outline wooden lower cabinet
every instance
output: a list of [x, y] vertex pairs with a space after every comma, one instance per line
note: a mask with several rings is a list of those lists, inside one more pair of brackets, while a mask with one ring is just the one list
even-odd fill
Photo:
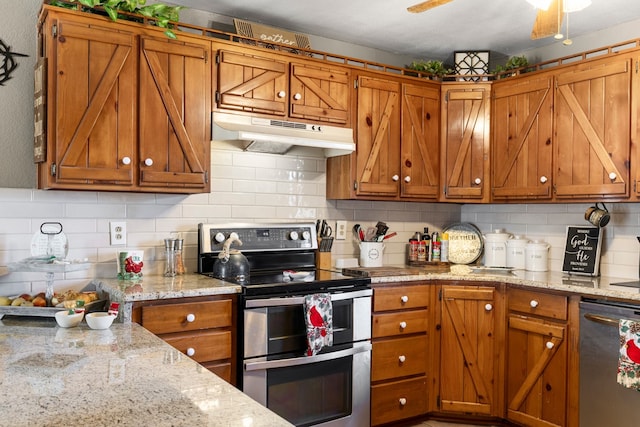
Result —
[[157, 300], [136, 302], [133, 308], [132, 320], [140, 324], [151, 332], [157, 335], [171, 345], [226, 381], [234, 385], [236, 381], [236, 322], [237, 298], [233, 295], [186, 298], [170, 300]]
[[432, 285], [415, 283], [409, 284], [393, 283], [374, 285], [372, 333], [373, 340], [371, 382], [371, 425], [378, 425], [390, 423], [426, 414], [429, 410], [428, 388], [431, 375], [428, 371], [430, 364], [432, 347], [428, 330], [430, 322], [432, 298]]

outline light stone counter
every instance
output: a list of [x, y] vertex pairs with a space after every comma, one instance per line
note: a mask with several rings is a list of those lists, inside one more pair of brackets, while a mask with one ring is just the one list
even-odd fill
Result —
[[3, 319], [0, 324], [0, 424], [16, 427], [79, 425], [106, 426], [207, 426], [270, 427], [291, 425], [137, 324], [114, 323], [110, 329], [100, 331], [88, 329], [84, 322], [76, 328], [65, 329], [58, 327], [53, 319], [42, 319], [37, 321]]
[[576, 293], [588, 298], [605, 299], [616, 299], [640, 302], [640, 289], [636, 287], [614, 285], [618, 283], [631, 282], [633, 280], [607, 277], [594, 277], [571, 275], [559, 272], [534, 272], [518, 270], [493, 274], [485, 272], [475, 274], [468, 266], [452, 266], [452, 271], [448, 273], [427, 273], [423, 274], [380, 277], [372, 277], [372, 284], [381, 283], [411, 281], [448, 280], [500, 282], [527, 287], [556, 290]]

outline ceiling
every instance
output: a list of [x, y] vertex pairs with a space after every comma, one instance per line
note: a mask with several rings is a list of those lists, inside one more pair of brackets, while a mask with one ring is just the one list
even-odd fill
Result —
[[[536, 10], [524, 0], [457, 0], [419, 14], [410, 13], [405, 9], [421, 0], [322, 0], [172, 0], [171, 3], [276, 27], [296, 32], [313, 35], [374, 48], [419, 59], [435, 59], [448, 60], [456, 50], [489, 50], [509, 56], [531, 49], [559, 42], [552, 37], [535, 41], [530, 39], [531, 29], [535, 20]], [[640, 0], [593, 0], [593, 4], [582, 11], [569, 14], [569, 34], [572, 38], [640, 18]]]

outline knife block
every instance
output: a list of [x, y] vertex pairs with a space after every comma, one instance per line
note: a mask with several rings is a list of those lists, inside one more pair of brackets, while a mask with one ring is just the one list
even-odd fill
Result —
[[332, 265], [331, 262], [332, 264], [331, 252], [326, 252], [316, 251], [316, 269], [325, 270], [330, 270]]

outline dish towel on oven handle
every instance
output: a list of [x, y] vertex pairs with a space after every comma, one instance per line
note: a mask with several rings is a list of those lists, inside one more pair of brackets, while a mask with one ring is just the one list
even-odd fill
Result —
[[625, 387], [635, 389], [640, 391], [640, 322], [623, 319], [619, 320], [620, 349], [617, 376], [617, 382]]
[[329, 293], [320, 293], [305, 296], [304, 303], [304, 308], [307, 338], [308, 347], [306, 353], [307, 356], [315, 355], [322, 350], [323, 346], [333, 346], [332, 308], [331, 297]]

